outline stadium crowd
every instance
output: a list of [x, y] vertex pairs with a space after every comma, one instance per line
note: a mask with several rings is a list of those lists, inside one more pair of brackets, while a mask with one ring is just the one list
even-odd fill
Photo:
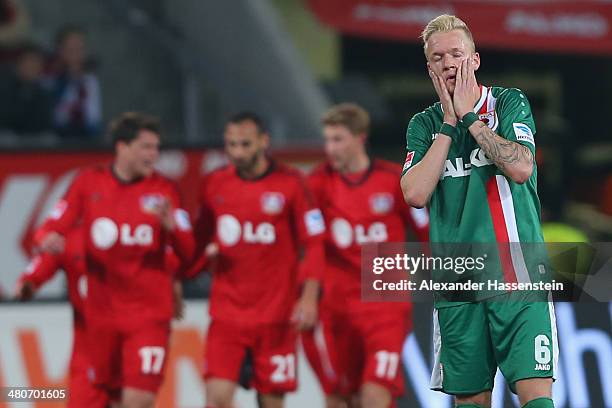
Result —
[[27, 8], [17, 0], [1, 0], [0, 5], [0, 90], [2, 96], [0, 100], [0, 131], [16, 135], [20, 138], [44, 134], [54, 134], [62, 138], [92, 138], [100, 135], [101, 130], [102, 112], [100, 84], [95, 73], [95, 62], [87, 48], [87, 38], [85, 30], [79, 26], [70, 24], [60, 28], [56, 34], [53, 49], [47, 49], [37, 44], [32, 38], [30, 23]]

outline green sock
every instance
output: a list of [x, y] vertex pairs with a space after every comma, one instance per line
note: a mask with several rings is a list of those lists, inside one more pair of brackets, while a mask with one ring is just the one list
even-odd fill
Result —
[[544, 397], [540, 397], [542, 398], [537, 398], [526, 403], [522, 408], [554, 408], [554, 404], [552, 399]]
[[484, 408], [480, 405], [471, 403], [464, 403], [457, 405], [456, 408]]

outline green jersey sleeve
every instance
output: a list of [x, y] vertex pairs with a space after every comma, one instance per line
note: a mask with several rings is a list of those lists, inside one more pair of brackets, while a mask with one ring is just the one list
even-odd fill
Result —
[[521, 90], [515, 88], [511, 89], [507, 89], [503, 94], [499, 96], [498, 103], [499, 126], [497, 133], [505, 139], [517, 142], [529, 148], [535, 158], [535, 137], [536, 129], [530, 105], [527, 98]]
[[414, 116], [409, 123], [406, 134], [406, 145], [407, 153], [402, 172], [402, 176], [413, 166], [419, 162], [425, 155], [432, 143], [432, 132], [423, 119], [424, 112]]

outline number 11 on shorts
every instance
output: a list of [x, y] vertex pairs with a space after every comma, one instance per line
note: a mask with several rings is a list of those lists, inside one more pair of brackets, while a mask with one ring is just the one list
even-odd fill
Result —
[[382, 350], [375, 353], [376, 360], [376, 371], [375, 373], [378, 378], [386, 378], [390, 380], [394, 379], [397, 373], [399, 362], [399, 357], [398, 353]]

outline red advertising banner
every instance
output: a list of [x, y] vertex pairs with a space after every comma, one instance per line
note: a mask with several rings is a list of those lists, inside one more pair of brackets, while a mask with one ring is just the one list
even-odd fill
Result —
[[309, 0], [310, 7], [320, 20], [344, 33], [356, 35], [419, 42], [421, 32], [427, 22], [441, 14], [453, 14], [464, 20], [474, 35], [477, 47], [483, 47], [550, 52], [583, 53], [606, 55], [612, 54], [612, 3], [592, 0], [572, 1], [537, 0], [533, 1], [468, 1], [380, 0]]

